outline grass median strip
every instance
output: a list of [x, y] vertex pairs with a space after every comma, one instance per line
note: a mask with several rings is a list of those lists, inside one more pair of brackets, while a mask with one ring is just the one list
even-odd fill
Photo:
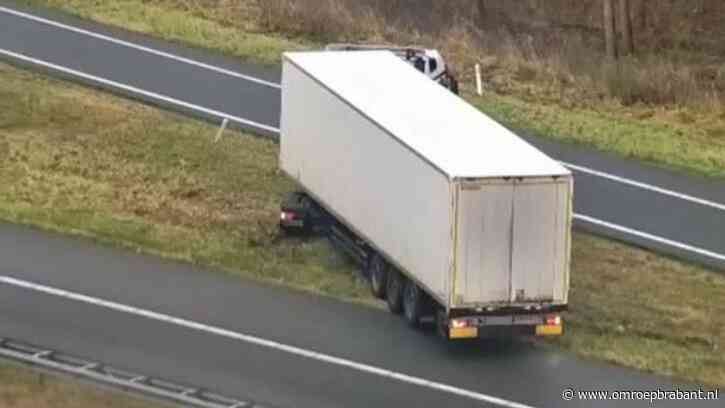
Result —
[[[218, 128], [166, 112], [0, 64], [0, 219], [83, 236], [149, 253], [200, 264], [238, 276], [276, 282], [322, 294], [375, 305], [365, 284], [358, 279], [353, 266], [323, 240], [285, 239], [276, 231], [280, 198], [295, 186], [277, 170], [278, 147], [273, 142], [229, 131], [218, 143], [212, 143]], [[571, 305], [565, 336], [550, 343], [578, 354], [707, 384], [725, 384], [725, 358], [721, 348], [725, 341], [725, 303], [725, 277], [707, 270], [668, 259], [644, 251], [583, 234], [574, 235]]]
[[[591, 96], [578, 94], [576, 84], [562, 85], [544, 75], [538, 78], [530, 63], [511, 60], [505, 56], [492, 55], [483, 59], [489, 81], [504, 90], [498, 93], [488, 92], [481, 98], [466, 93], [467, 98], [480, 109], [510, 127], [564, 142], [580, 144], [657, 165], [712, 177], [725, 177], [725, 113], [720, 109], [700, 109], [684, 106], [650, 106], [639, 104], [626, 106], [614, 100], [604, 99], [591, 102]], [[151, 2], [132, 0], [101, 2], [90, 0], [21, 0], [26, 4], [58, 8], [82, 17], [170, 40], [217, 51], [257, 63], [278, 65], [282, 51], [321, 48], [321, 40], [314, 35], [293, 34], [261, 28], [265, 13], [253, 0], [241, 0], [237, 2], [194, 0], [190, 1], [166, 0]], [[472, 89], [470, 75], [466, 74], [464, 88]], [[380, 38], [360, 38], [369, 41], [380, 42]], [[459, 67], [468, 73], [473, 67]]]
[[216, 132], [215, 128], [138, 105], [85, 91], [77, 87], [59, 86], [39, 77], [3, 67], [1, 74], [5, 80], [0, 91], [0, 155], [3, 159], [0, 165], [0, 217], [11, 221], [82, 233], [104, 241], [128, 243], [151, 252], [193, 262], [237, 269], [251, 275], [359, 298], [365, 291], [360, 283], [348, 277], [349, 267], [322, 243], [282, 240], [275, 234], [280, 197], [293, 186], [277, 171], [276, 146], [273, 142], [249, 137], [225, 137], [217, 144], [210, 143]]
[[50, 375], [41, 373], [13, 364], [7, 364], [0, 361], [0, 406], [7, 408], [93, 408], [101, 407], [112, 408], [152, 408], [171, 407], [169, 405], [144, 401], [108, 391], [100, 391], [89, 385], [83, 385], [68, 381], [62, 380]]

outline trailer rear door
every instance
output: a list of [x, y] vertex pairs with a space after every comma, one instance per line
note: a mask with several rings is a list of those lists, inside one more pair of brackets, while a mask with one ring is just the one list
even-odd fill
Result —
[[566, 290], [568, 286], [568, 243], [570, 182], [566, 179], [541, 178], [520, 181], [508, 180], [495, 180], [461, 184], [458, 197], [458, 221], [454, 297], [453, 302], [455, 306], [472, 306], [476, 305], [566, 302]]
[[[456, 298], [453, 303], [477, 303], [482, 301], [495, 302], [506, 302], [510, 299], [511, 237], [512, 204], [514, 189], [511, 183], [500, 182], [481, 185], [462, 186], [459, 195], [459, 216], [456, 272]], [[482, 271], [487, 271], [483, 280]]]

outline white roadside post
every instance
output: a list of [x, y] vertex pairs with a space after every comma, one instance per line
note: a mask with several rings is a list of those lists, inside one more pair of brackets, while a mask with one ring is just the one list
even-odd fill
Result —
[[476, 80], [477, 92], [478, 96], [482, 96], [483, 92], [482, 86], [481, 71], [480, 64], [476, 64], [475, 67]]
[[225, 118], [222, 123], [220, 128], [214, 140], [214, 143], [216, 143], [221, 139], [222, 135], [226, 129], [228, 124], [228, 120], [229, 119]]

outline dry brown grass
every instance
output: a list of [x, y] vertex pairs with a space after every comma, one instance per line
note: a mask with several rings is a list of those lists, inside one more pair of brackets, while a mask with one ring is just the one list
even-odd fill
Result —
[[670, 0], [654, 11], [645, 10], [637, 0], [633, 4], [640, 53], [636, 57], [626, 58], [615, 64], [606, 62], [602, 54], [598, 1], [555, 1], [487, 2], [486, 15], [480, 15], [472, 0], [447, 1], [425, 0], [416, 2], [367, 0], [246, 0], [241, 3], [255, 4], [261, 16], [258, 29], [269, 31], [311, 36], [320, 41], [371, 41], [397, 43], [422, 43], [442, 50], [458, 73], [465, 77], [471, 76], [474, 63], [483, 63], [488, 85], [496, 93], [535, 96], [547, 102], [558, 102], [563, 94], [574, 94], [581, 105], [595, 106], [610, 99], [626, 106], [637, 104], [668, 106], [688, 106], [700, 109], [723, 110], [725, 95], [725, 46], [717, 38], [725, 39], [725, 29], [717, 22], [725, 19], [725, 6], [703, 1]]
[[304, 35], [327, 41], [334, 38], [346, 40], [375, 39], [380, 39], [385, 29], [383, 21], [369, 8], [357, 8], [352, 4], [348, 4], [335, 0], [322, 0], [290, 3], [284, 0], [270, 0], [259, 3], [260, 16], [259, 23], [264, 30], [289, 33], [295, 35]]
[[93, 387], [61, 380], [46, 374], [42, 374], [21, 367], [0, 362], [0, 407], [5, 408], [95, 408], [99, 407], [112, 408], [158, 408], [170, 406], [136, 399], [110, 392], [97, 390]]
[[164, 0], [160, 2], [193, 14], [247, 31], [281, 33], [298, 38], [305, 37], [317, 42], [356, 41], [426, 44], [443, 50], [457, 72], [470, 84], [474, 63], [482, 63], [489, 88], [497, 93], [516, 95], [550, 103], [576, 101], [579, 106], [594, 107], [612, 101], [627, 106], [638, 104], [665, 106], [686, 106], [720, 112], [723, 108], [725, 96], [724, 41], [716, 40], [725, 36], [717, 16], [725, 16], [725, 7], [701, 1], [695, 3], [671, 0], [655, 12], [644, 13], [639, 0], [632, 1], [640, 51], [639, 57], [624, 59], [616, 64], [606, 63], [601, 54], [601, 36], [599, 32], [598, 2], [562, 0], [555, 1], [489, 2], [486, 16], [478, 16], [472, 0], [460, 0], [454, 3], [437, 0], [423, 0], [410, 7], [403, 1], [362, 0]]

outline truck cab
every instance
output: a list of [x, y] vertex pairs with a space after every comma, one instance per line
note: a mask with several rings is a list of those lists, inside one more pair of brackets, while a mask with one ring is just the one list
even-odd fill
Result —
[[365, 51], [380, 50], [389, 51], [410, 64], [422, 73], [431, 79], [437, 82], [457, 95], [459, 94], [458, 80], [449, 72], [446, 62], [438, 50], [430, 49], [426, 49], [412, 46], [406, 47], [379, 45], [339, 44], [331, 44], [326, 47], [326, 51]]

